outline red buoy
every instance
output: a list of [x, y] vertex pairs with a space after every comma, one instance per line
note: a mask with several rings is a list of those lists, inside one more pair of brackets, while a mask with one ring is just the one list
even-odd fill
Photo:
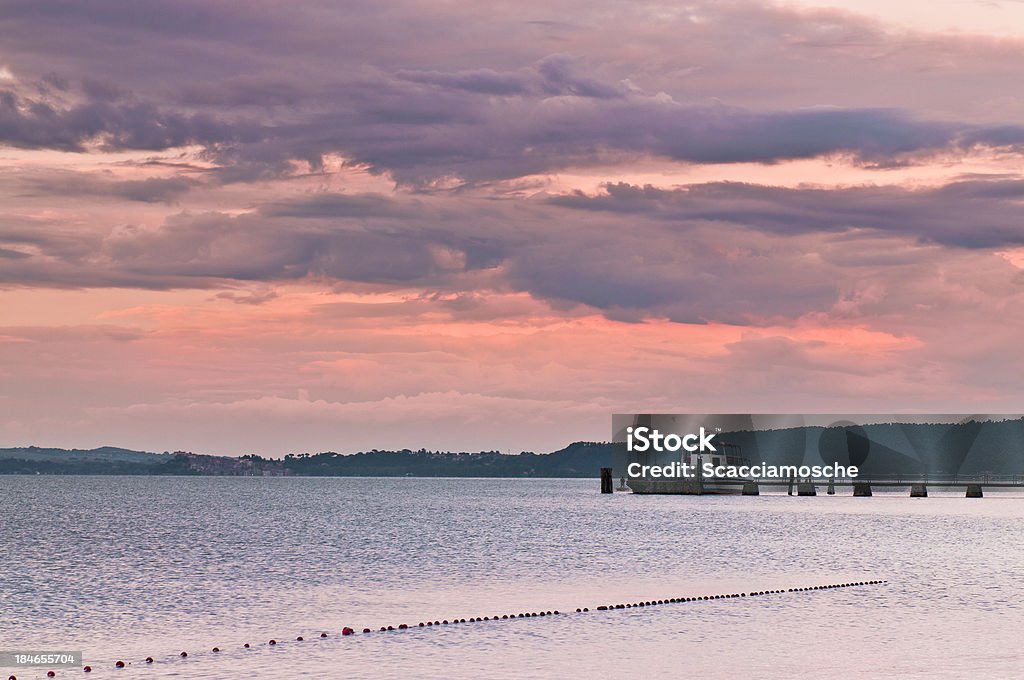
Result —
[[[115, 664], [115, 668], [119, 668], [120, 669], [125, 667], [125, 663], [122, 661], [118, 660]], [[147, 663], [151, 662], [147, 657]]]

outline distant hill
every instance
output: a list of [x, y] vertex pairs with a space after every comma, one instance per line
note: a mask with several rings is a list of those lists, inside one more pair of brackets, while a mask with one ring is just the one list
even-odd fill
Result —
[[[110, 447], [85, 450], [30, 447], [0, 449], [0, 474], [129, 474], [152, 475], [502, 477], [597, 477], [601, 467], [616, 467], [616, 478], [624, 472], [625, 448], [621, 444], [617, 465], [613, 465], [612, 443], [577, 442], [549, 454], [524, 452], [512, 456], [493, 451], [452, 453], [425, 450], [373, 451], [344, 455], [332, 452], [289, 454], [282, 458], [209, 456], [189, 452], [153, 453]], [[718, 440], [738, 445], [747, 459], [778, 465], [837, 463], [859, 466], [862, 475], [1022, 474], [1024, 470], [1024, 418], [1001, 421], [946, 423], [885, 423], [860, 426], [806, 427], [720, 433]], [[679, 454], [661, 454], [667, 462]]]
[[282, 460], [249, 455], [238, 458], [180, 452], [159, 454], [109, 447], [88, 450], [29, 447], [0, 449], [0, 474], [197, 475], [228, 476], [409, 476], [432, 477], [597, 477], [600, 469], [611, 465], [612, 445], [607, 443], [578, 442], [550, 454], [523, 453], [508, 455], [493, 451], [468, 453], [436, 452], [424, 450], [374, 451], [345, 455], [332, 452], [313, 454], [288, 454]]
[[548, 455], [525, 452], [515, 455], [506, 455], [495, 451], [471, 453], [445, 453], [425, 451], [375, 451], [346, 455], [327, 453], [312, 455], [286, 456], [283, 463], [290, 474], [309, 476], [413, 476], [436, 477], [597, 477], [601, 466], [611, 466], [611, 444], [578, 442]]
[[65, 449], [30, 446], [0, 449], [0, 474], [150, 474], [172, 460], [173, 455], [168, 453], [159, 454], [113, 447], [103, 447], [92, 449]]
[[155, 464], [166, 461], [172, 454], [166, 453], [159, 454], [107, 446], [93, 449], [65, 449], [30, 446], [28, 447], [4, 448], [0, 449], [0, 460], [7, 459], [17, 459], [31, 461], [46, 461], [65, 462], [69, 461], [120, 462]]

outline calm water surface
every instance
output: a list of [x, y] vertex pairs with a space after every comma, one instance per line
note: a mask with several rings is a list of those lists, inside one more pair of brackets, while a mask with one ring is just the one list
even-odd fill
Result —
[[[600, 496], [597, 480], [520, 480], [85, 477], [0, 477], [0, 649], [81, 649], [97, 678], [505, 678], [594, 677], [809, 678], [1024, 678], [1022, 585], [1024, 581], [1024, 496], [992, 493], [980, 501], [954, 494], [914, 500], [899, 494], [800, 498], [769, 494], [753, 498]], [[341, 638], [341, 626], [374, 628], [436, 619], [477, 617], [685, 596], [805, 586], [883, 578], [885, 585], [409, 630]], [[18, 678], [45, 678], [45, 669], [21, 670]], [[81, 674], [79, 669], [58, 669], [58, 678]], [[132, 664], [121, 672], [112, 668], [118, 658]]]

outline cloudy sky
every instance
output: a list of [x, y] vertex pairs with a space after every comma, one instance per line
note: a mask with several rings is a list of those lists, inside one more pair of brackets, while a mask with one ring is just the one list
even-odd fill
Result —
[[0, 0], [0, 445], [123, 446], [230, 454], [410, 447], [549, 451], [577, 439], [609, 439], [612, 412], [1020, 412], [1024, 407], [1024, 93], [1024, 3], [998, 0], [654, 3], [562, 0], [518, 3], [211, 0]]

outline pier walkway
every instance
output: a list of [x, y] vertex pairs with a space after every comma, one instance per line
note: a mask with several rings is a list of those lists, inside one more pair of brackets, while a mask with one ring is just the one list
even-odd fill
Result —
[[[818, 495], [818, 487], [825, 487], [827, 495], [836, 495], [836, 488], [851, 487], [853, 496], [870, 497], [874, 488], [908, 488], [910, 497], [928, 497], [928, 488], [964, 488], [966, 498], [982, 498], [984, 488], [1024, 488], [1024, 475], [1004, 475], [982, 474], [977, 475], [933, 475], [858, 477], [854, 478], [736, 478], [699, 476], [683, 485], [680, 490], [665, 491], [664, 493], [680, 493], [686, 495], [698, 495], [720, 492], [721, 487], [741, 487], [742, 495], [759, 495], [761, 486], [786, 487], [789, 495], [814, 496]], [[601, 468], [601, 493], [613, 493], [612, 468]], [[628, 490], [623, 477], [618, 490], [623, 491]], [[718, 491], [705, 490], [705, 485], [714, 484]]]
[[787, 487], [788, 495], [817, 496], [817, 486], [825, 487], [827, 495], [834, 495], [837, 488], [851, 487], [854, 496], [871, 497], [873, 488], [908, 488], [911, 497], [927, 497], [929, 488], [964, 488], [966, 497], [983, 497], [983, 488], [1024, 488], [1024, 475], [927, 475], [929, 476], [836, 478], [824, 479], [807, 478], [775, 479], [729, 479], [715, 478], [714, 482], [719, 485], [726, 484], [741, 486], [743, 495], [758, 495], [761, 486]]

